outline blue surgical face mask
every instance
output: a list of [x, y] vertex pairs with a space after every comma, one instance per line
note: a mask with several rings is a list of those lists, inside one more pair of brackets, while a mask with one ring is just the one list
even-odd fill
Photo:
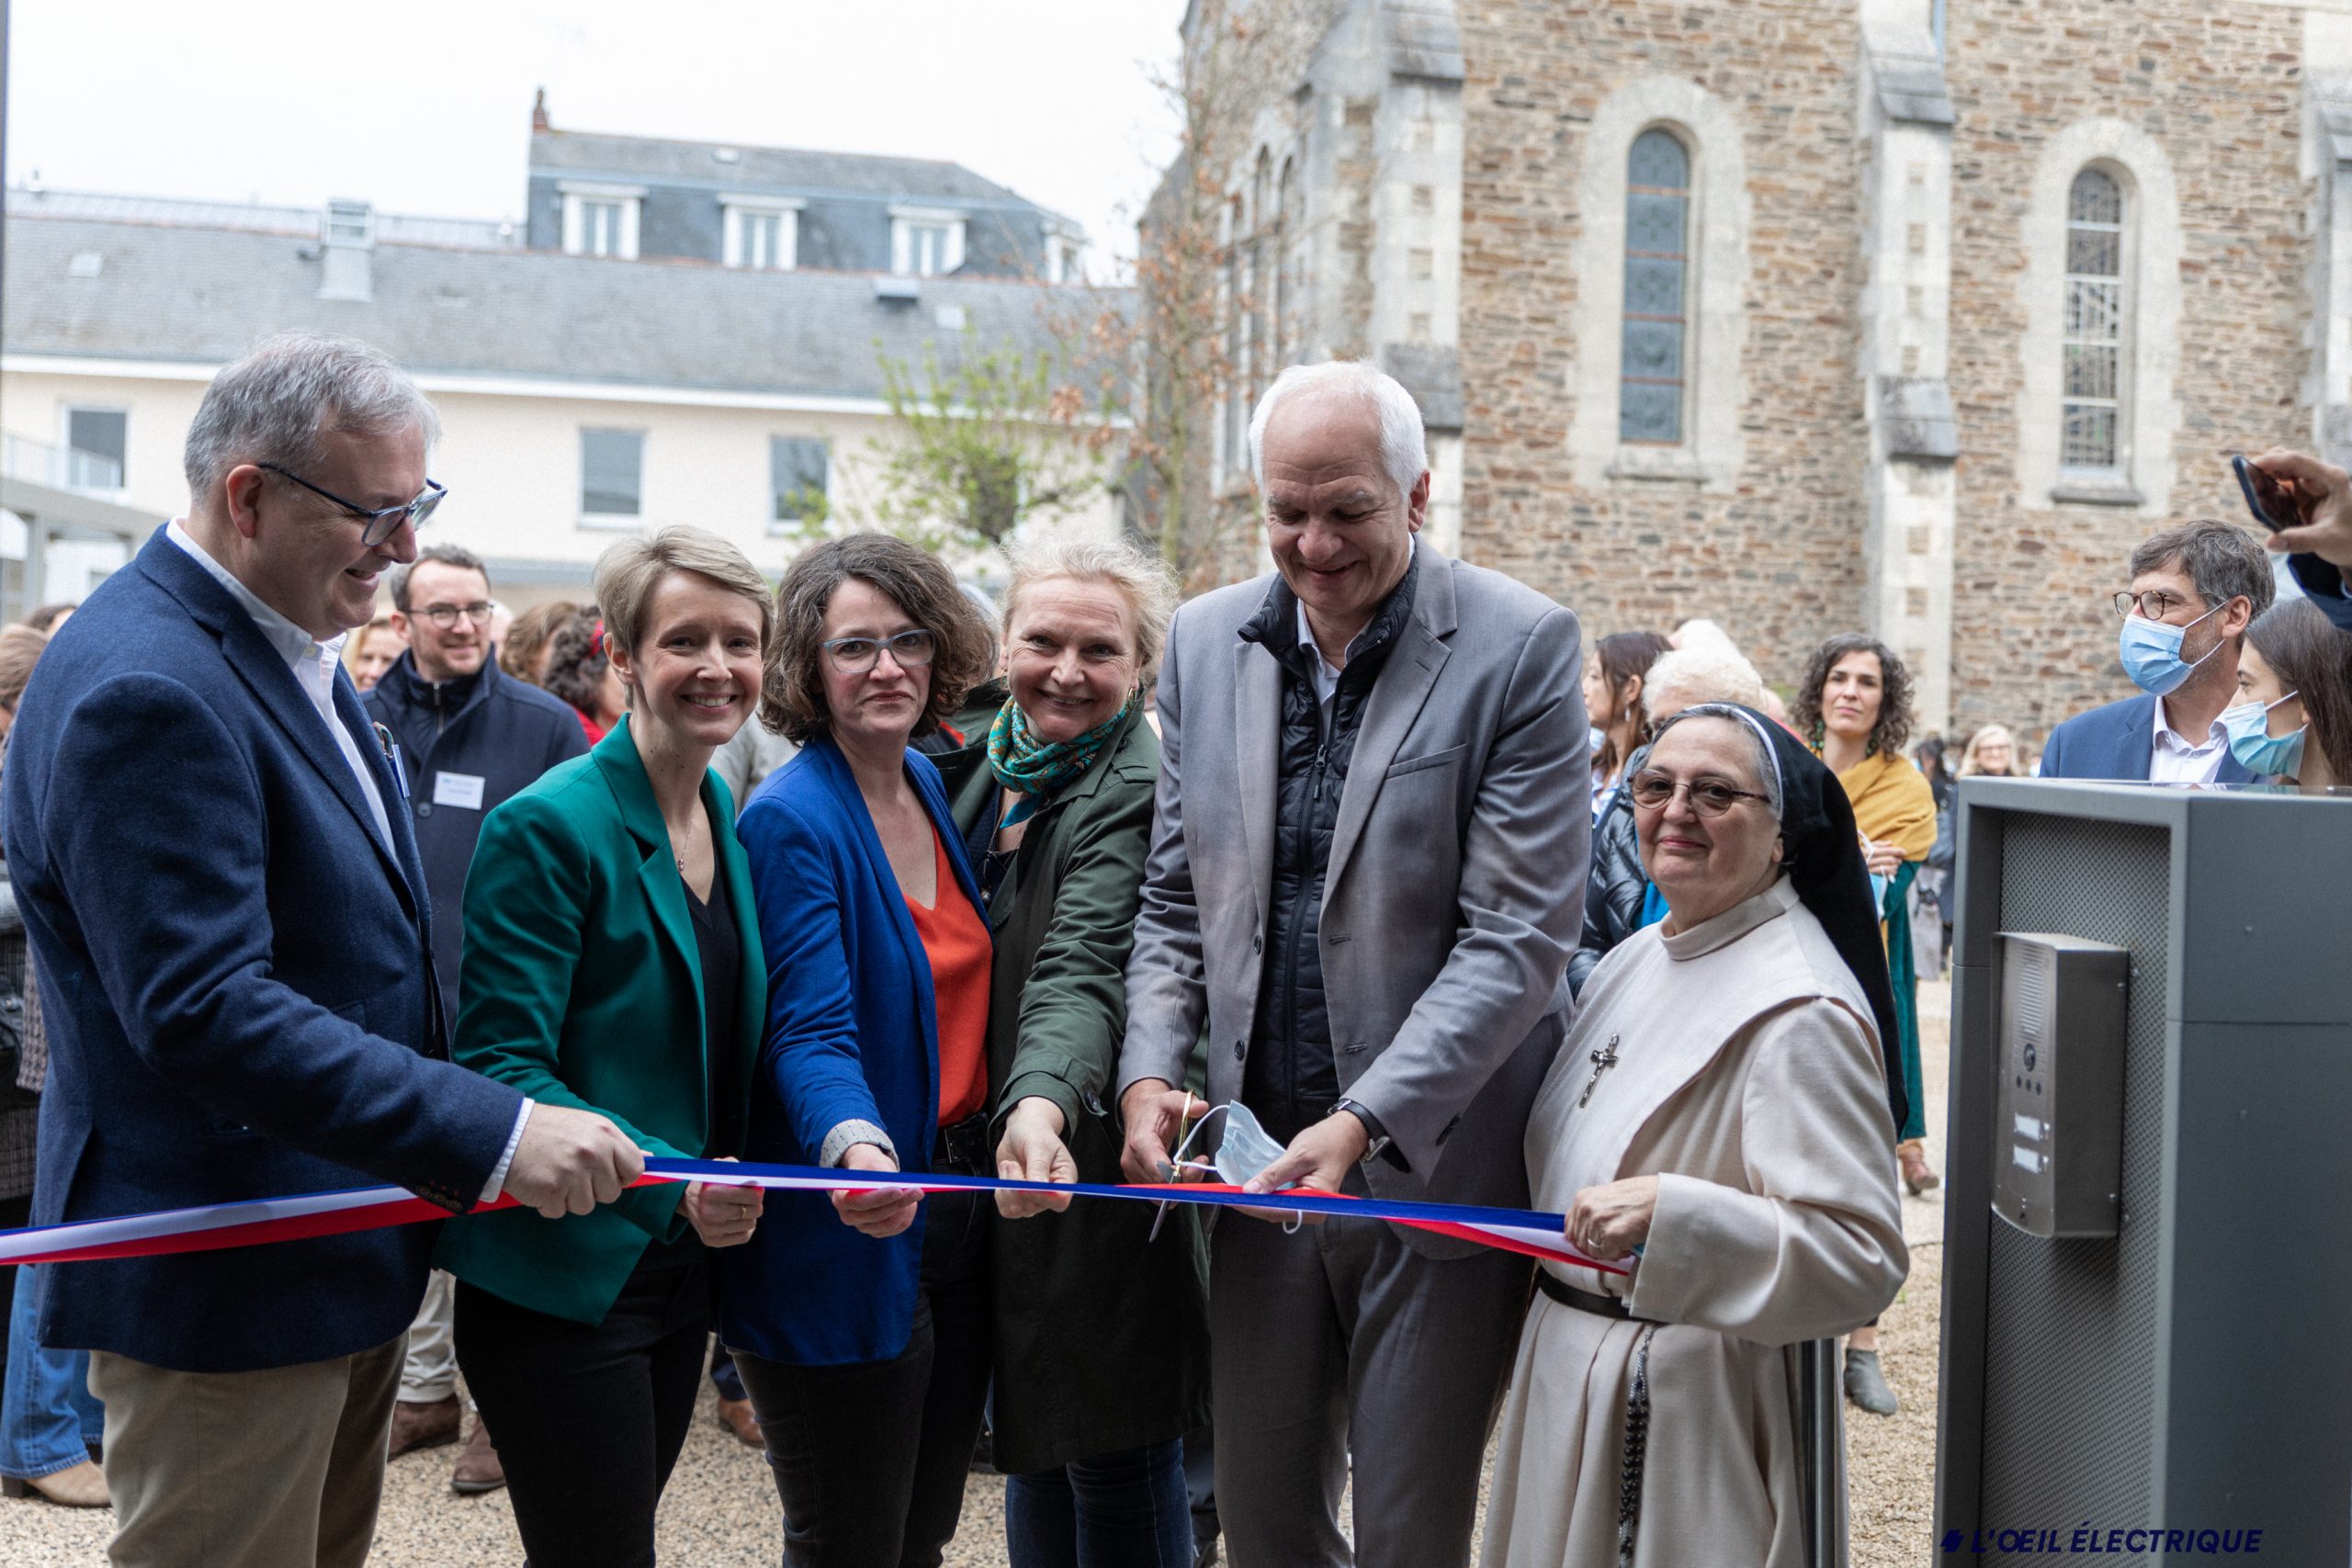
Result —
[[1284, 1145], [1273, 1139], [1247, 1108], [1237, 1101], [1216, 1107], [1193, 1124], [1180, 1145], [1172, 1162], [1180, 1168], [1185, 1165], [1184, 1151], [1213, 1114], [1225, 1116], [1223, 1136], [1213, 1162], [1216, 1172], [1225, 1182], [1237, 1187], [1245, 1185], [1285, 1152]]
[[2196, 661], [2184, 661], [2180, 656], [2186, 631], [2226, 607], [2226, 600], [2182, 627], [2134, 615], [2125, 618], [2120, 638], [2120, 661], [2129, 677], [2145, 693], [2162, 697], [2181, 686], [2199, 666], [2220, 650], [2221, 642]]
[[2285, 736], [2272, 737], [2266, 732], [2267, 716], [2272, 709], [2300, 695], [2292, 692], [2268, 705], [2249, 703], [2226, 709], [2222, 716], [2233, 756], [2251, 773], [2263, 775], [2296, 776], [2300, 771], [2308, 726], [2301, 727]]

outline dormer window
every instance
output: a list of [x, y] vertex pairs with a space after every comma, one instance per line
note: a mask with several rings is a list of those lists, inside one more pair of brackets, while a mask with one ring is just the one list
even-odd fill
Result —
[[890, 210], [892, 220], [892, 271], [899, 276], [930, 276], [953, 273], [962, 266], [965, 257], [966, 218], [961, 212], [944, 209], [894, 206]]
[[564, 182], [558, 186], [563, 202], [562, 243], [566, 254], [633, 259], [639, 255], [639, 209], [646, 191], [643, 186]]
[[797, 215], [803, 203], [797, 198], [727, 194], [719, 198], [724, 211], [724, 262], [727, 266], [754, 270], [791, 270], [797, 266]]
[[1080, 261], [1083, 243], [1081, 235], [1072, 229], [1055, 224], [1046, 228], [1044, 244], [1045, 279], [1048, 284], [1058, 285], [1079, 281], [1081, 275]]

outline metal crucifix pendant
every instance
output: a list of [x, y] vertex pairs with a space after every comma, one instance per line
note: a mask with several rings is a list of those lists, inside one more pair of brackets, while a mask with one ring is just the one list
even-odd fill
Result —
[[1612, 1034], [1605, 1047], [1590, 1051], [1588, 1055], [1594, 1065], [1592, 1077], [1577, 1101], [1580, 1109], [1588, 1104], [1592, 1093], [1597, 1087], [1603, 1072], [1618, 1063], [1617, 1048], [1621, 1036]]

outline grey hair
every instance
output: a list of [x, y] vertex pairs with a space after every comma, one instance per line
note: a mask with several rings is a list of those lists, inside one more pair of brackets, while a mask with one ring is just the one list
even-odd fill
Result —
[[422, 547], [415, 561], [396, 565], [388, 575], [388, 585], [393, 607], [405, 614], [412, 610], [408, 601], [409, 583], [414, 569], [429, 562], [447, 565], [458, 570], [473, 571], [482, 576], [487, 590], [490, 582], [489, 574], [481, 558], [462, 546], [448, 541], [438, 541]]
[[300, 332], [272, 335], [213, 377], [187, 434], [183, 460], [194, 503], [200, 507], [232, 468], [243, 463], [274, 462], [298, 472], [318, 466], [323, 434], [339, 431], [377, 437], [420, 428], [429, 449], [441, 434], [436, 412], [408, 376], [380, 351], [351, 338]]
[[1652, 663], [1644, 682], [1643, 701], [1645, 712], [1656, 713], [1658, 696], [1670, 692], [1701, 703], [1735, 704], [1754, 707], [1762, 705], [1764, 686], [1755, 668], [1725, 641], [1702, 638], [1692, 644], [1663, 653]]
[[1248, 428], [1248, 444], [1252, 470], [1261, 492], [1264, 485], [1263, 436], [1273, 412], [1283, 400], [1299, 393], [1351, 396], [1371, 401], [1379, 419], [1382, 464], [1402, 494], [1409, 494], [1429, 468], [1423, 417], [1411, 394], [1394, 378], [1364, 361], [1335, 360], [1315, 365], [1295, 365], [1283, 369], [1261, 397]]
[[1009, 637], [1023, 592], [1043, 582], [1063, 580], [1102, 584], [1113, 589], [1127, 603], [1136, 642], [1137, 678], [1153, 667], [1161, 649], [1179, 595], [1174, 577], [1161, 558], [1125, 539], [1110, 541], [1071, 540], [1047, 541], [1025, 547], [1013, 555], [1011, 581], [1003, 595], [1003, 626]]
[[2269, 556], [2248, 531], [2217, 520], [2198, 520], [2158, 534], [2143, 542], [2132, 553], [2129, 570], [2133, 579], [2148, 571], [2177, 566], [2209, 606], [2218, 606], [2237, 596], [2249, 598], [2252, 616], [2259, 616], [2272, 604], [2276, 591]]
[[1708, 701], [1681, 710], [1659, 727], [1658, 738], [1687, 718], [1710, 717], [1732, 720], [1757, 750], [1757, 774], [1768, 797], [1767, 804], [1776, 821], [1782, 819], [1786, 790], [1778, 753], [1758, 716], [1743, 705]]

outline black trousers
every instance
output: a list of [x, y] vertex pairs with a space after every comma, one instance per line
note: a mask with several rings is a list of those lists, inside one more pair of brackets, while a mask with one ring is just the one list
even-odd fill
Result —
[[711, 1315], [709, 1269], [703, 1244], [690, 1233], [676, 1242], [650, 1246], [602, 1324], [592, 1326], [533, 1311], [459, 1281], [454, 1310], [457, 1359], [496, 1446], [530, 1568], [647, 1568], [654, 1563], [654, 1513], [691, 1425]]
[[919, 1296], [905, 1351], [889, 1360], [830, 1366], [799, 1366], [767, 1360], [737, 1349], [735, 1363], [758, 1415], [786, 1515], [786, 1568], [937, 1568], [959, 1518], [967, 1472], [982, 1420], [990, 1371], [989, 1281], [985, 1195], [952, 1194], [926, 1198]]

